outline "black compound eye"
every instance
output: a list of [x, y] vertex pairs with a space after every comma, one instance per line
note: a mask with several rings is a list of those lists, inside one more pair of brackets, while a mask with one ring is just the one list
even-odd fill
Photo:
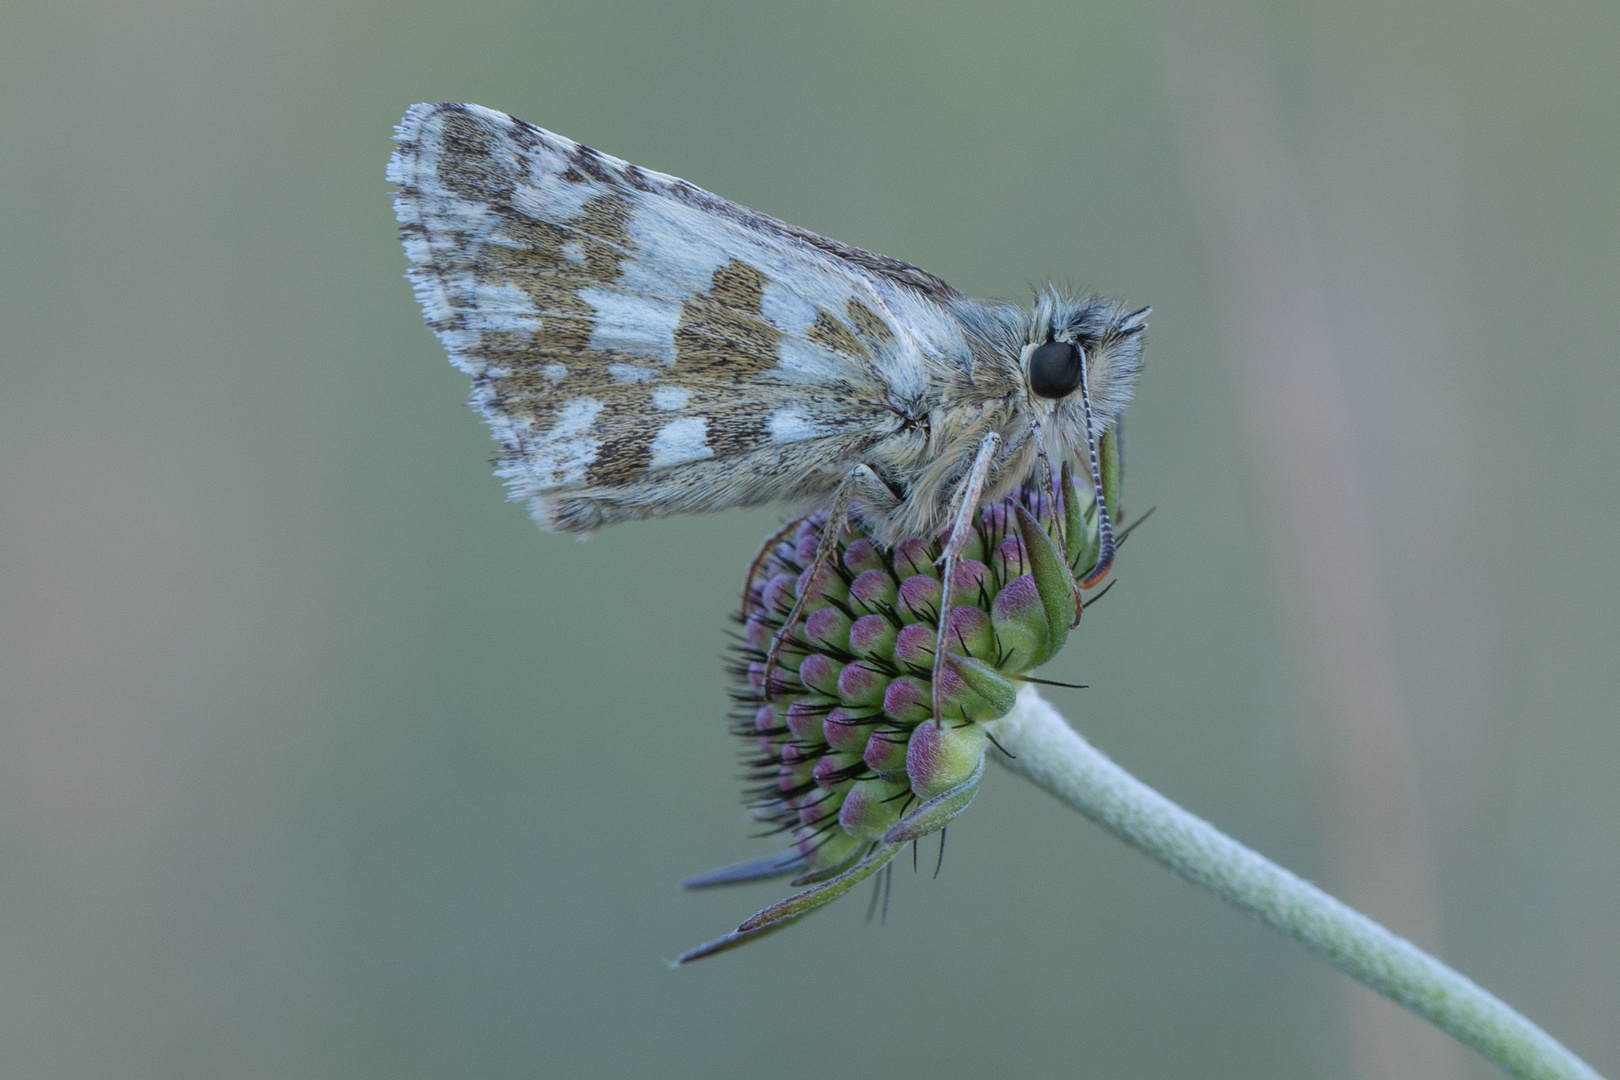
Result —
[[1039, 396], [1052, 399], [1064, 398], [1080, 386], [1083, 368], [1083, 352], [1070, 342], [1051, 341], [1035, 348], [1030, 356], [1029, 375], [1032, 390]]

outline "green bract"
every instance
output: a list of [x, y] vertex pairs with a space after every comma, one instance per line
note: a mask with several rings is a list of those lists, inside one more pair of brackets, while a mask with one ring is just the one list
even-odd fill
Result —
[[[755, 785], [748, 793], [755, 817], [793, 838], [794, 847], [774, 857], [737, 864], [690, 880], [686, 887], [698, 888], [788, 874], [811, 888], [757, 914], [732, 934], [687, 953], [682, 962], [717, 953], [796, 921], [882, 867], [904, 843], [940, 829], [971, 801], [983, 770], [988, 723], [1011, 710], [1018, 678], [1059, 651], [1078, 616], [1075, 582], [1093, 568], [1100, 548], [1094, 499], [1076, 489], [1066, 467], [1060, 483], [1066, 494], [1061, 525], [1046, 494], [1030, 486], [982, 511], [956, 567], [952, 610], [946, 613], [947, 658], [942, 677], [943, 722], [931, 718], [933, 656], [940, 619], [942, 537], [910, 538], [885, 551], [863, 535], [854, 520], [837, 543], [836, 558], [816, 588], [808, 579], [826, 517], [812, 514], [763, 558], [745, 596], [744, 640], [738, 647], [736, 732], [753, 747], [748, 762]], [[812, 591], [802, 622], [788, 637], [766, 693], [766, 655], [799, 595]]]

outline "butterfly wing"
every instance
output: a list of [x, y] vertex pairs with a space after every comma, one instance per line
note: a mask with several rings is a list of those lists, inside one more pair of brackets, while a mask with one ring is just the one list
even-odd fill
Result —
[[930, 361], [967, 350], [948, 308], [959, 294], [925, 271], [817, 236], [720, 198], [674, 177], [641, 169], [495, 111], [471, 105], [414, 105], [400, 125], [389, 171], [411, 278], [428, 323], [473, 382], [473, 397], [504, 449], [498, 470], [544, 528], [583, 532], [617, 520], [802, 497], [828, 491], [853, 461], [902, 422], [896, 404], [925, 393]]

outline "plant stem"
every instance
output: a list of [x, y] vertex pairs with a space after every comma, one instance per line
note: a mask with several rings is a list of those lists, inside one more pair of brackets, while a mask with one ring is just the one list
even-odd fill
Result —
[[1469, 979], [1314, 886], [1229, 837], [1146, 786], [1087, 743], [1033, 687], [1026, 684], [1010, 714], [989, 725], [996, 742], [1012, 756], [991, 752], [1002, 765], [1060, 799], [1106, 830], [1243, 911], [1286, 934], [1349, 975], [1457, 1038], [1508, 1074], [1526, 1080], [1602, 1080], [1597, 1073], [1540, 1028]]

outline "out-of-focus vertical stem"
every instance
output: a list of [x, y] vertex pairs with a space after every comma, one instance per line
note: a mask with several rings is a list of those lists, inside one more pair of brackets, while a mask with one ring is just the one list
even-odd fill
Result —
[[[1424, 822], [1412, 742], [1398, 684], [1390, 626], [1380, 593], [1382, 560], [1371, 523], [1379, 507], [1359, 470], [1358, 422], [1344, 388], [1321, 285], [1303, 187], [1285, 149], [1258, 20], [1241, 0], [1159, 0], [1159, 23], [1168, 80], [1181, 127], [1190, 180], [1207, 240], [1237, 416], [1249, 445], [1270, 544], [1268, 556], [1303, 672], [1301, 716], [1319, 717], [1311, 738], [1330, 758], [1329, 806], [1322, 822], [1330, 872], [1351, 901], [1434, 948], [1441, 937], [1424, 847]], [[1349, 1004], [1358, 1071], [1365, 1080], [1455, 1075], [1459, 1063], [1451, 1051], [1366, 995], [1354, 993]]]

